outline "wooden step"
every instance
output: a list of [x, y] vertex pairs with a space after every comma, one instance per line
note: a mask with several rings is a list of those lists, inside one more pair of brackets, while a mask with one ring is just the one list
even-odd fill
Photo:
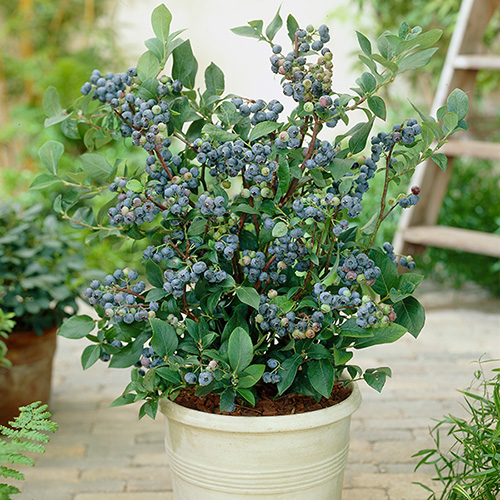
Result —
[[500, 57], [496, 55], [484, 55], [474, 54], [472, 55], [457, 55], [454, 60], [453, 64], [456, 69], [467, 70], [489, 70], [500, 71]]
[[418, 245], [461, 250], [475, 254], [487, 255], [500, 258], [500, 235], [486, 233], [465, 229], [443, 226], [414, 226], [403, 229], [403, 239], [407, 242]]
[[465, 141], [451, 140], [442, 147], [439, 151], [449, 157], [469, 157], [496, 161], [500, 161], [500, 143], [489, 143], [482, 141]]

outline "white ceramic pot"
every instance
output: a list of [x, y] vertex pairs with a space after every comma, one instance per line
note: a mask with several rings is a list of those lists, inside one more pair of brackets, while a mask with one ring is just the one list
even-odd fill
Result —
[[361, 402], [361, 396], [356, 384], [352, 384], [352, 394], [340, 404], [325, 409], [294, 415], [263, 417], [247, 417], [210, 414], [185, 408], [167, 400], [161, 401], [161, 412], [165, 415], [166, 427], [165, 443], [173, 478], [174, 500], [330, 500], [341, 500], [344, 469], [346, 465], [349, 445], [350, 418]]

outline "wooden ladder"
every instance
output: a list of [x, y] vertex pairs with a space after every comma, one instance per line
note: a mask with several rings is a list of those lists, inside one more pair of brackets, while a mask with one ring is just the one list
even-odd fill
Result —
[[[403, 210], [399, 221], [399, 225], [393, 242], [396, 254], [409, 255], [419, 253], [429, 246], [460, 250], [477, 254], [483, 254], [500, 258], [500, 235], [491, 234], [477, 231], [436, 225], [441, 207], [452, 172], [453, 159], [457, 157], [469, 157], [500, 162], [500, 144], [476, 140], [468, 134], [461, 133], [461, 140], [450, 140], [440, 151], [448, 157], [448, 166], [445, 173], [430, 160], [417, 168], [410, 185], [417, 185], [421, 187], [420, 200], [413, 208]], [[432, 115], [435, 116], [438, 109], [445, 104], [448, 94], [455, 88], [460, 88], [470, 95], [473, 89], [478, 71], [482, 69], [500, 70], [500, 56], [483, 54], [482, 37], [495, 11], [500, 8], [500, 0], [463, 0], [432, 107]]]

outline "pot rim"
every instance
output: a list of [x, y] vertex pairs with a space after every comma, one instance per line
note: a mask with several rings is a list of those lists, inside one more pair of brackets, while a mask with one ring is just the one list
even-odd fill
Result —
[[303, 413], [290, 415], [266, 416], [243, 416], [223, 415], [203, 412], [181, 406], [166, 398], [160, 401], [160, 410], [166, 419], [177, 421], [195, 427], [208, 429], [214, 431], [228, 432], [252, 433], [276, 431], [289, 431], [326, 426], [351, 416], [359, 407], [361, 403], [361, 394], [355, 381], [348, 384], [352, 389], [351, 395], [343, 401], [330, 407]]

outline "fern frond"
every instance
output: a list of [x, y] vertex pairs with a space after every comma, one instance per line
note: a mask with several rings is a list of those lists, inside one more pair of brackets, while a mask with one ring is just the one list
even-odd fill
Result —
[[20, 472], [10, 468], [0, 465], [0, 476], [7, 478], [12, 478], [18, 480], [24, 480], [24, 474]]
[[9, 500], [11, 499], [11, 495], [13, 495], [21, 493], [20, 491], [17, 487], [11, 486], [4, 484], [0, 484], [0, 500]]

